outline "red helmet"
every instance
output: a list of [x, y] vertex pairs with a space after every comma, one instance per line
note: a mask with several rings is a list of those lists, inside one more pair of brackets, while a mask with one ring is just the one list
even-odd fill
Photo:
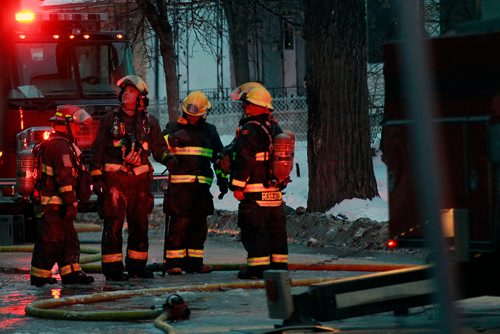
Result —
[[92, 118], [84, 109], [78, 106], [74, 105], [61, 105], [57, 107], [55, 114], [48, 120], [56, 123], [62, 123], [71, 122], [77, 124], [82, 124], [88, 120]]

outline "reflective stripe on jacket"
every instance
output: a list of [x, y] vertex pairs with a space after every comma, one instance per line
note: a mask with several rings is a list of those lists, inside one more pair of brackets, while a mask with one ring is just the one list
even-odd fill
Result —
[[[216, 162], [218, 154], [222, 151], [223, 147], [220, 137], [214, 125], [207, 123], [204, 119], [200, 119], [197, 124], [181, 124], [176, 121], [169, 122], [164, 130], [163, 135], [167, 138], [178, 131], [183, 130], [188, 133], [189, 139], [176, 146], [169, 146], [170, 151], [175, 155], [176, 159], [175, 167], [170, 171], [170, 183], [189, 183], [198, 182], [204, 184], [211, 185], [214, 178], [214, 174], [212, 168], [212, 164]], [[165, 143], [169, 140], [165, 138]]]

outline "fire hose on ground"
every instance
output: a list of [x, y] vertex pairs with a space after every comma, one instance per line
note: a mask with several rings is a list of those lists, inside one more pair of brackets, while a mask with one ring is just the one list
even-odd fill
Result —
[[[288, 267], [290, 271], [295, 271], [299, 270], [308, 271], [346, 271], [369, 272], [379, 272], [400, 269], [413, 267], [413, 265], [391, 264], [358, 264], [348, 263], [310, 264], [290, 263]], [[101, 263], [93, 263], [101, 260], [100, 248], [81, 246], [81, 253], [90, 255], [82, 256], [80, 259], [80, 263], [84, 271], [90, 273], [102, 273]], [[29, 245], [0, 246], [0, 252], [33, 252], [33, 244]], [[214, 271], [232, 271], [241, 269], [244, 265], [243, 263], [231, 263], [219, 264], [210, 264], [213, 268]], [[159, 263], [153, 263], [147, 266], [150, 271], [161, 271], [163, 265]]]
[[[26, 306], [26, 314], [31, 316], [49, 319], [70, 320], [105, 321], [125, 321], [151, 319], [159, 316], [164, 311], [160, 310], [128, 310], [98, 311], [75, 311], [61, 310], [55, 309], [65, 306], [69, 306], [77, 304], [87, 304], [117, 300], [141, 296], [155, 296], [163, 294], [176, 293], [180, 291], [186, 292], [188, 291], [203, 292], [222, 291], [234, 289], [261, 289], [265, 287], [264, 280], [255, 281], [213, 284], [205, 284], [155, 288], [150, 288], [135, 290], [120, 290], [109, 292], [104, 292], [85, 295], [70, 296], [57, 299], [47, 299], [34, 302]], [[331, 278], [318, 278], [314, 279], [301, 279], [291, 280], [291, 286], [296, 287], [308, 285], [335, 280]]]
[[[50, 319], [100, 321], [128, 321], [150, 319], [155, 319], [154, 323], [156, 327], [170, 334], [175, 334], [174, 328], [166, 322], [172, 319], [182, 319], [185, 309], [179, 309], [169, 304], [168, 299], [162, 310], [158, 309], [138, 310], [87, 311], [61, 310], [57, 308], [79, 304], [87, 304], [111, 301], [142, 296], [152, 296], [164, 294], [174, 294], [169, 296], [178, 296], [182, 301], [182, 298], [174, 293], [181, 291], [196, 291], [200, 292], [221, 291], [232, 289], [260, 289], [265, 288], [264, 280], [231, 283], [191, 285], [171, 287], [143, 289], [130, 291], [124, 290], [96, 293], [88, 295], [70, 296], [57, 299], [40, 300], [27, 305], [25, 309], [27, 315], [35, 317]], [[310, 271], [343, 271], [378, 272], [415, 267], [412, 265], [388, 264], [355, 264], [351, 263], [307, 264], [289, 263], [289, 271], [305, 270]], [[101, 263], [94, 263], [101, 260], [100, 249], [92, 247], [81, 247], [81, 253], [92, 254], [81, 257], [80, 262], [84, 271], [95, 273], [101, 272]], [[297, 287], [326, 282], [336, 280], [331, 278], [319, 278], [315, 279], [290, 279], [290, 286]], [[33, 245], [16, 245], [14, 246], [0, 246], [0, 252], [33, 252]], [[232, 264], [211, 264], [215, 271], [232, 271], [240, 269], [245, 264], [236, 263]], [[154, 263], [147, 267], [153, 271], [162, 271], [162, 264]], [[97, 231], [95, 226], [78, 226], [79, 231]], [[177, 304], [180, 308], [184, 303], [177, 300]]]
[[[87, 247], [83, 246], [81, 249], [81, 253], [86, 254], [92, 254], [90, 255], [85, 255], [80, 257], [80, 264], [89, 264], [93, 262], [100, 261], [101, 259], [101, 251], [99, 248], [91, 247]], [[35, 245], [31, 244], [29, 245], [20, 245], [0, 246], [0, 253], [5, 252], [13, 253], [18, 252], [32, 252]]]
[[[127, 291], [128, 290], [98, 293], [82, 296], [73, 296], [56, 299], [41, 300], [28, 305], [26, 308], [26, 314], [31, 316], [52, 319], [78, 320], [101, 321], [125, 321], [145, 319], [150, 319], [158, 316], [163, 312], [157, 310], [115, 311], [101, 311], [97, 312], [89, 311], [77, 311], [55, 310], [55, 308], [77, 304], [84, 304], [102, 302], [141, 296], [150, 296], [181, 291], [223, 291], [229, 289], [260, 289], [265, 287], [263, 281], [257, 281], [215, 284], [192, 285], [160, 288], [155, 288]], [[301, 264], [290, 264], [290, 270], [368, 271], [370, 272], [381, 271], [386, 271], [414, 267], [409, 265], [355, 264], [331, 264], [327, 265]], [[317, 279], [301, 279], [291, 280], [291, 286], [303, 286], [335, 280], [331, 278], [319, 278]], [[243, 264], [214, 264], [214, 270], [232, 270], [239, 269]]]

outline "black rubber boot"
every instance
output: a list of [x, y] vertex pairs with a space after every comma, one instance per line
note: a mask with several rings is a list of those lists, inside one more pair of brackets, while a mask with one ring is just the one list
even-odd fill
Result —
[[93, 276], [87, 275], [82, 271], [78, 271], [64, 276], [62, 276], [62, 283], [66, 285], [77, 284], [81, 284], [85, 285], [90, 284], [94, 282], [94, 280]]
[[209, 265], [203, 264], [202, 264], [198, 266], [191, 266], [185, 269], [186, 273], [209, 273], [213, 271], [213, 267]]
[[128, 275], [122, 272], [113, 272], [115, 273], [111, 273], [105, 274], [106, 280], [107, 281], [127, 281], [129, 277]]
[[140, 270], [129, 270], [128, 273], [130, 278], [140, 278], [149, 279], [154, 278], [154, 273], [151, 271], [144, 269]]
[[44, 278], [32, 276], [31, 275], [30, 280], [31, 285], [33, 285], [37, 287], [41, 287], [45, 285], [46, 284], [52, 285], [57, 283], [57, 281], [56, 279], [52, 277], [48, 278]]
[[239, 271], [237, 277], [240, 279], [252, 279], [254, 280], [259, 279], [263, 279], [263, 271], [258, 269], [248, 267]]
[[178, 267], [172, 267], [174, 268], [170, 268], [166, 269], [167, 274], [170, 275], [182, 275], [183, 271], [182, 268]]

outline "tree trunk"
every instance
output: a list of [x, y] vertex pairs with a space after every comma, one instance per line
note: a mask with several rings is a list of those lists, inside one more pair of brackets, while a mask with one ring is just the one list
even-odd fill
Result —
[[304, 36], [307, 44], [307, 99], [309, 112], [308, 123], [308, 154], [309, 178], [308, 211], [324, 212], [345, 199], [357, 198], [370, 199], [378, 195], [377, 186], [373, 170], [370, 142], [370, 128], [368, 110], [366, 25], [365, 18], [365, 0], [306, 0]]
[[173, 40], [172, 29], [168, 19], [168, 13], [165, 2], [161, 0], [152, 1], [148, 0], [136, 0], [137, 4], [145, 16], [158, 37], [160, 46], [160, 51], [163, 61], [167, 95], [167, 103], [169, 120], [174, 120], [178, 117], [179, 97], [178, 78], [176, 66], [176, 57]]
[[229, 41], [231, 56], [233, 86], [238, 86], [246, 82], [250, 81], [249, 76], [248, 51], [247, 34], [248, 36], [248, 20], [247, 18], [250, 12], [247, 0], [223, 0], [222, 2], [228, 26], [229, 36]]

